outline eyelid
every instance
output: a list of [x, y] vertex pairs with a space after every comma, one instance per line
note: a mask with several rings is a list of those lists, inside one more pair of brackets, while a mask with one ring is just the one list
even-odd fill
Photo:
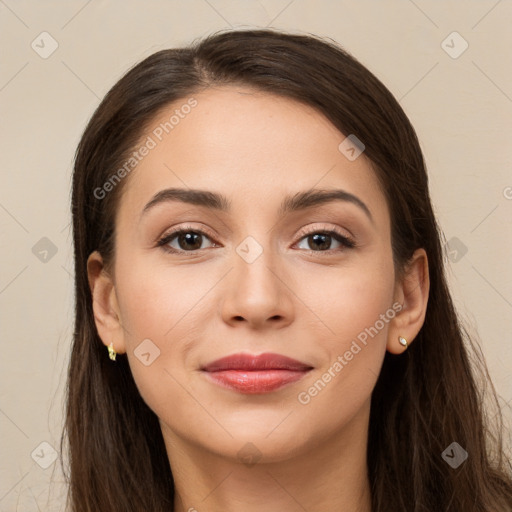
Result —
[[[318, 223], [313, 226], [309, 225], [304, 227], [300, 229], [297, 236], [301, 238], [308, 235], [314, 234], [320, 232], [333, 232], [337, 234], [341, 237], [354, 242], [354, 237], [349, 231], [345, 229], [345, 233], [337, 226], [325, 223]], [[320, 224], [320, 226], [317, 225]]]

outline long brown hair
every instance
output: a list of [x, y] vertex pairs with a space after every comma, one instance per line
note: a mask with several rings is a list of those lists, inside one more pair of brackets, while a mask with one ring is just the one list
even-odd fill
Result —
[[[484, 403], [484, 389], [491, 388], [490, 397], [498, 402], [481, 353], [459, 321], [446, 283], [442, 237], [432, 209], [425, 164], [415, 131], [396, 99], [374, 75], [336, 43], [314, 36], [287, 34], [271, 30], [244, 30], [216, 33], [185, 48], [158, 51], [131, 69], [113, 86], [90, 119], [77, 149], [73, 178], [72, 205], [74, 241], [76, 310], [74, 337], [67, 386], [67, 409], [61, 447], [68, 441], [69, 479], [68, 504], [72, 512], [173, 511], [174, 488], [172, 475], [158, 419], [141, 398], [124, 354], [113, 365], [95, 327], [86, 264], [89, 254], [98, 249], [108, 266], [114, 259], [115, 216], [125, 178], [101, 199], [93, 192], [101, 188], [126, 159], [157, 114], [172, 102], [185, 99], [212, 85], [243, 84], [300, 101], [319, 110], [345, 135], [354, 134], [364, 143], [366, 154], [385, 192], [391, 217], [393, 258], [399, 273], [417, 248], [424, 247], [429, 258], [430, 290], [425, 323], [410, 349], [398, 357], [387, 352], [372, 396], [367, 458], [374, 512], [510, 512], [512, 508], [512, 468], [502, 445], [503, 421], [498, 407], [496, 433], [491, 430]], [[440, 454], [455, 441], [470, 454], [463, 464], [454, 470]]]

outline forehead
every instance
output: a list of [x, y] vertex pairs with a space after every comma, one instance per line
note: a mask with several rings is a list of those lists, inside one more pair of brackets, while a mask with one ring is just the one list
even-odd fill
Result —
[[271, 204], [275, 198], [276, 206], [283, 195], [312, 188], [341, 188], [359, 196], [363, 195], [372, 203], [384, 201], [375, 175], [364, 153], [352, 162], [340, 151], [339, 146], [346, 136], [314, 108], [291, 99], [241, 86], [232, 85], [209, 89], [179, 100], [160, 111], [150, 124], [141, 141], [151, 140], [151, 150], [140, 160], [128, 179], [122, 201], [132, 210], [142, 210], [153, 195], [166, 188], [197, 188], [221, 191], [223, 195], [233, 198], [234, 205], [242, 208], [245, 203]]

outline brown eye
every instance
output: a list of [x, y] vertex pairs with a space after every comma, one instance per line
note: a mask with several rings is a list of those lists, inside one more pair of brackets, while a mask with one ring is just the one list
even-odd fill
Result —
[[[351, 248], [355, 246], [354, 242], [348, 238], [335, 231], [316, 231], [305, 236], [300, 240], [307, 240], [307, 247], [299, 247], [316, 252], [324, 252], [332, 250], [339, 250], [340, 246], [346, 248]], [[333, 241], [341, 245], [337, 247], [332, 247]]]
[[203, 249], [206, 247], [202, 247], [204, 240], [211, 240], [204, 232], [200, 230], [183, 228], [184, 229], [177, 230], [166, 235], [158, 242], [158, 246], [160, 246], [165, 250], [169, 252], [190, 252]]

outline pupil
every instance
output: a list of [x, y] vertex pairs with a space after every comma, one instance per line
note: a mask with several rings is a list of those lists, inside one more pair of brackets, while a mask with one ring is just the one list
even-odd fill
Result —
[[[315, 240], [315, 243], [320, 240], [320, 245], [315, 245], [317, 246], [313, 247], [309, 244], [312, 249], [316, 248], [325, 249], [329, 249], [329, 244], [331, 237], [330, 235], [324, 234], [316, 234], [311, 237]], [[323, 242], [322, 244], [322, 240], [323, 238]]]
[[[183, 248], [187, 246], [188, 243], [193, 245], [192, 250], [199, 249], [201, 245], [200, 241], [198, 244], [197, 242], [201, 235], [200, 235], [196, 233], [184, 233], [186, 234], [181, 234], [179, 237], [179, 242], [181, 247]], [[190, 246], [189, 244], [188, 248], [192, 248]], [[194, 237], [195, 239], [195, 245], [194, 244]]]

